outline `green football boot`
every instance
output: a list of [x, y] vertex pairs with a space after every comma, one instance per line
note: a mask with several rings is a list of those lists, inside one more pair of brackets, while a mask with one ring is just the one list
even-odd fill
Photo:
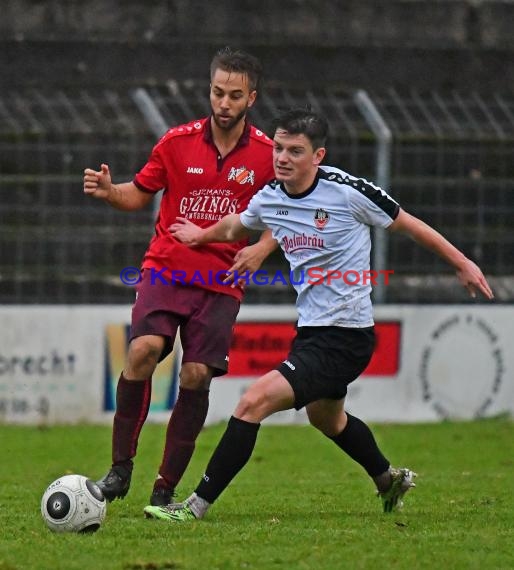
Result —
[[144, 511], [146, 518], [150, 518], [162, 520], [170, 522], [186, 522], [196, 520], [197, 518], [187, 504], [181, 503], [173, 503], [165, 506], [148, 506], [144, 508]]

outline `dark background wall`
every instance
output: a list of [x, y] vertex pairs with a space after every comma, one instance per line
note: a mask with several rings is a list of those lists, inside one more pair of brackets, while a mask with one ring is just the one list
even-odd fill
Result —
[[[152, 211], [121, 214], [82, 195], [83, 167], [109, 163], [116, 180], [129, 180], [144, 163], [157, 137], [135, 100], [133, 86], [142, 87], [161, 112], [165, 125], [176, 125], [208, 112], [208, 67], [213, 53], [222, 45], [242, 46], [262, 58], [268, 82], [251, 114], [252, 122], [265, 130], [278, 106], [310, 102], [332, 119], [328, 161], [354, 174], [376, 180], [376, 138], [353, 99], [356, 88], [365, 89], [392, 132], [389, 187], [404, 208], [432, 224], [481, 266], [491, 280], [498, 301], [514, 301], [514, 239], [512, 231], [514, 193], [514, 1], [486, 0], [252, 0], [80, 0], [0, 0], [0, 219], [4, 238], [0, 250], [0, 303], [131, 303], [133, 292], [120, 284], [119, 271], [123, 265], [139, 263], [152, 230]], [[387, 290], [387, 302], [469, 302], [464, 290], [456, 287], [446, 265], [408, 240], [390, 240], [388, 259], [395, 271], [394, 283]], [[291, 289], [250, 287], [246, 298], [252, 302], [293, 302]], [[279, 254], [266, 263], [284, 263]]]
[[471, 88], [481, 90], [514, 90], [514, 2], [503, 0], [331, 0], [219, 0], [215, 2], [195, 0], [67, 0], [4, 0], [1, 4], [0, 27], [0, 81], [9, 86], [33, 84], [104, 83], [134, 84], [164, 81], [171, 78], [204, 78], [213, 52], [226, 44], [244, 47], [262, 58], [270, 81], [286, 80], [297, 83], [329, 82], [350, 87], [376, 88], [385, 85], [431, 89]]

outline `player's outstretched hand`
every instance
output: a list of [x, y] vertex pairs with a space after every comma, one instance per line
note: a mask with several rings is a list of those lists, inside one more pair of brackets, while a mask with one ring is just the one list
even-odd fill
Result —
[[200, 238], [203, 232], [203, 230], [192, 222], [186, 218], [177, 217], [175, 223], [171, 224], [168, 229], [174, 237], [189, 247], [200, 245]]
[[[233, 288], [237, 286], [242, 286], [248, 282], [248, 281], [259, 268], [263, 262], [268, 252], [263, 252], [260, 242], [244, 247], [236, 253], [233, 264], [228, 271], [228, 276], [222, 281], [226, 284], [230, 283]], [[235, 276], [241, 276], [244, 275], [244, 278], [237, 280]]]
[[105, 199], [109, 196], [112, 186], [112, 182], [108, 164], [102, 164], [100, 172], [88, 168], [84, 170], [84, 193], [92, 196], [96, 198]]
[[468, 291], [471, 297], [475, 298], [477, 291], [481, 292], [487, 299], [493, 299], [494, 295], [491, 288], [481, 270], [475, 263], [468, 259], [467, 258], [463, 265], [456, 273], [460, 282]]

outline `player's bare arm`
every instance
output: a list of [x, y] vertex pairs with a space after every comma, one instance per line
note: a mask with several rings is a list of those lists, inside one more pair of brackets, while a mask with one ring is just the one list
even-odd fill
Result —
[[260, 267], [268, 255], [278, 247], [278, 243], [272, 236], [271, 230], [266, 230], [261, 235], [259, 241], [252, 245], [247, 246], [238, 251], [235, 256], [233, 265], [229, 268], [227, 276], [223, 282], [228, 284], [231, 283], [234, 288], [237, 284], [233, 278], [236, 275], [247, 274], [251, 277]]
[[200, 246], [209, 243], [218, 242], [231, 242], [238, 241], [249, 236], [250, 232], [240, 221], [240, 216], [237, 214], [232, 214], [223, 218], [215, 224], [207, 228], [203, 229], [185, 218], [177, 217], [175, 223], [170, 226], [169, 229], [173, 236], [183, 243], [191, 247]]
[[102, 163], [100, 171], [96, 171], [88, 168], [84, 170], [84, 193], [98, 199], [103, 199], [112, 206], [120, 210], [131, 211], [140, 209], [147, 205], [152, 199], [152, 194], [146, 193], [138, 189], [133, 182], [122, 183], [113, 185], [108, 165]]
[[438, 232], [430, 226], [417, 218], [401, 209], [395, 221], [388, 227], [392, 231], [396, 231], [407, 234], [419, 244], [435, 253], [455, 268], [457, 276], [460, 282], [468, 291], [471, 297], [475, 297], [478, 290], [487, 298], [491, 300], [494, 296], [488, 283], [479, 267]]
[[278, 247], [278, 243], [272, 236], [271, 230], [266, 230], [261, 235], [259, 241], [238, 251], [234, 258], [234, 263], [229, 270], [232, 274], [234, 272], [243, 273], [247, 271], [252, 274], [259, 269], [265, 259]]

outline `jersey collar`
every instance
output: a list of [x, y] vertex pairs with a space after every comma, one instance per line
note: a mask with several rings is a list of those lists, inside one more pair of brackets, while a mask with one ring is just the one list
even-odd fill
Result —
[[315, 189], [318, 184], [322, 171], [318, 168], [315, 178], [313, 182], [309, 188], [303, 192], [299, 194], [291, 194], [287, 192], [283, 183], [281, 181], [280, 186], [281, 190], [291, 199], [301, 199], [306, 197], [312, 193]]
[[[248, 120], [245, 120], [245, 126], [242, 134], [234, 148], [234, 150], [240, 147], [247, 146], [250, 140], [251, 126]], [[205, 122], [204, 132], [203, 137], [205, 142], [212, 145], [212, 146], [216, 147], [213, 137], [212, 133], [211, 122], [211, 116], [209, 116]]]

